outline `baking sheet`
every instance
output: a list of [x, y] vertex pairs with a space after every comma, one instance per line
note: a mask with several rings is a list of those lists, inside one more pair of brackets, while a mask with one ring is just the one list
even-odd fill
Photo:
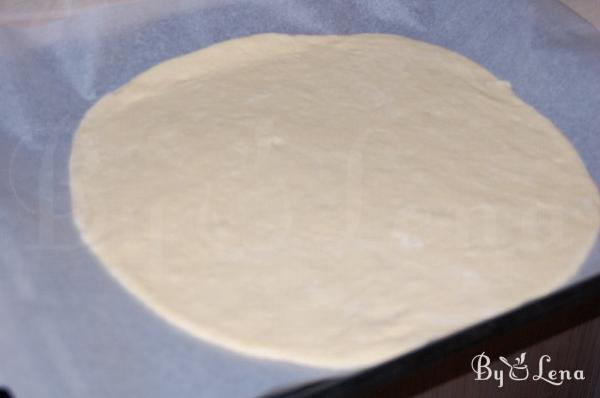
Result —
[[[39, 24], [0, 24], [0, 385], [9, 385], [18, 397], [169, 397], [251, 397], [290, 385], [331, 375], [335, 372], [246, 357], [188, 336], [159, 319], [121, 288], [104, 271], [79, 238], [70, 215], [67, 169], [71, 138], [84, 112], [100, 97], [156, 63], [234, 37], [263, 32], [334, 34], [376, 32], [400, 34], [445, 46], [483, 64], [500, 78], [511, 82], [517, 94], [551, 119], [574, 143], [595, 181], [600, 183], [600, 32], [555, 0], [497, 0], [314, 1], [173, 1], [141, 0], [86, 9], [74, 17]], [[600, 273], [600, 248], [598, 243], [589, 259], [572, 282]]]

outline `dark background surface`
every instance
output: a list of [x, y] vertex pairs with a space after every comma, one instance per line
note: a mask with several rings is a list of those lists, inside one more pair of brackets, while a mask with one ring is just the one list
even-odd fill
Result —
[[[556, 311], [548, 316], [525, 325], [509, 333], [496, 337], [450, 356], [414, 374], [368, 393], [360, 395], [366, 397], [389, 397], [408, 396], [422, 398], [449, 397], [600, 397], [600, 306], [597, 297], [584, 303]], [[549, 369], [583, 369], [586, 381], [568, 381], [560, 386], [554, 386], [542, 381], [533, 381], [513, 382], [505, 374], [505, 385], [499, 389], [495, 380], [475, 381], [475, 375], [470, 368], [471, 358], [484, 351], [492, 358], [496, 358], [500, 355], [511, 356], [526, 352], [531, 373], [536, 373], [538, 358], [545, 354], [551, 355], [552, 361], [545, 366]], [[491, 368], [508, 370], [506, 366], [498, 361], [491, 364]]]
[[[277, 395], [282, 398], [332, 398], [341, 397], [374, 398], [409, 397], [420, 398], [459, 397], [562, 397], [600, 398], [600, 276], [587, 282], [546, 298], [540, 302], [528, 305], [494, 320], [479, 325], [394, 361], [345, 380], [329, 380]], [[544, 364], [544, 374], [553, 369], [584, 370], [585, 381], [576, 380], [566, 381], [561, 386], [554, 386], [541, 380], [533, 381], [532, 376], [538, 374], [539, 357], [549, 355], [552, 361]], [[476, 381], [471, 366], [472, 358], [484, 352], [494, 361], [489, 365], [492, 370], [504, 370], [504, 385], [500, 389], [496, 380]], [[500, 355], [511, 361], [525, 351], [530, 374], [527, 381], [511, 381], [508, 375], [508, 367], [497, 360]]]

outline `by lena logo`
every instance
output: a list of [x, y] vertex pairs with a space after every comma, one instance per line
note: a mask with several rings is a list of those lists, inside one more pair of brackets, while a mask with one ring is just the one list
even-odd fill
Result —
[[549, 355], [542, 355], [537, 362], [537, 369], [530, 369], [526, 363], [526, 353], [524, 352], [514, 359], [512, 363], [506, 358], [502, 356], [497, 357], [504, 366], [498, 370], [491, 367], [491, 358], [483, 352], [475, 356], [471, 362], [472, 369], [476, 376], [474, 380], [478, 381], [495, 380], [500, 388], [504, 386], [507, 373], [509, 379], [517, 382], [522, 381], [529, 380], [545, 382], [555, 386], [559, 386], [568, 381], [581, 381], [586, 379], [583, 370], [577, 370], [553, 369], [550, 364], [552, 360]]

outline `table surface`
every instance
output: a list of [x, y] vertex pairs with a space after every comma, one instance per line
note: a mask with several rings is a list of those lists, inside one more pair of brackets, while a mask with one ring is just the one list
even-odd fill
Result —
[[[49, 19], [53, 19], [73, 15], [82, 10], [94, 6], [118, 2], [122, 2], [143, 1], [144, 0], [3, 0], [0, 4], [0, 25], [4, 24], [15, 23], [22, 24], [42, 23]], [[600, 0], [561, 0], [570, 7], [593, 24], [600, 29]]]
[[600, 0], [561, 0], [566, 4], [594, 25], [600, 29]]

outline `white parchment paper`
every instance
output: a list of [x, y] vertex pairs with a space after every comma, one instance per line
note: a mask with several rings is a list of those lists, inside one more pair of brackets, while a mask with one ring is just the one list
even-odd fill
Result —
[[[0, 385], [9, 385], [17, 397], [41, 398], [148, 397], [251, 397], [288, 385], [331, 375], [328, 371], [247, 357], [186, 335], [152, 314], [111, 279], [81, 241], [71, 219], [67, 170], [71, 139], [84, 112], [102, 96], [154, 64], [226, 39], [262, 32], [325, 34], [376, 32], [400, 34], [435, 43], [468, 56], [512, 84], [517, 94], [553, 121], [575, 145], [596, 182], [600, 182], [600, 32], [555, 0], [406, 0], [350, 1], [276, 0], [177, 1], [141, 0], [87, 7], [75, 16], [57, 19], [51, 16], [42, 23], [0, 23]], [[600, 250], [598, 246], [571, 283], [600, 273]]]

